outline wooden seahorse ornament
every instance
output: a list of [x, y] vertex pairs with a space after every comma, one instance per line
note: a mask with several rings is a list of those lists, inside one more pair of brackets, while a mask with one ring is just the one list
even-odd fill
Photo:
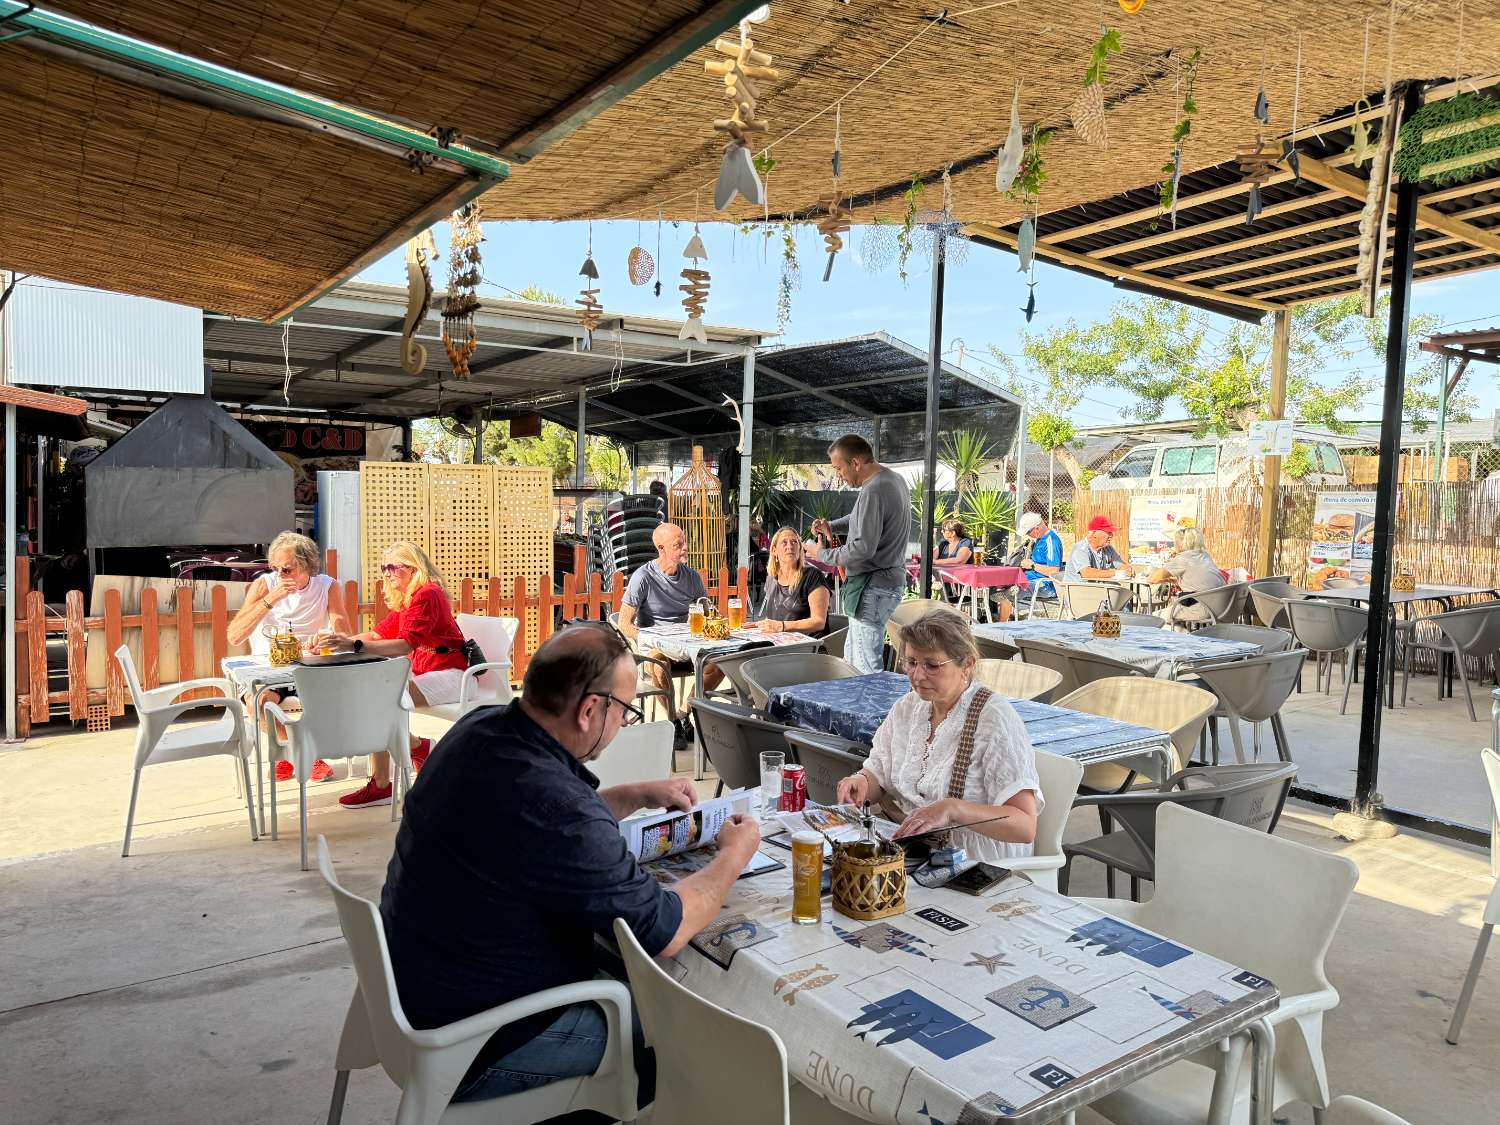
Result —
[[429, 262], [437, 258], [437, 248], [431, 231], [427, 230], [407, 242], [405, 248], [405, 257], [408, 285], [408, 294], [401, 341], [401, 366], [408, 374], [419, 375], [426, 369], [427, 349], [415, 341], [414, 336], [430, 310], [433, 291]]

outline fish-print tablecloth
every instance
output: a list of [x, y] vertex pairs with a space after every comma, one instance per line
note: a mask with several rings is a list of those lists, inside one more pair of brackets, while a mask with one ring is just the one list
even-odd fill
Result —
[[[1277, 1007], [1278, 993], [1270, 980], [1102, 914], [1015, 876], [986, 898], [908, 883], [906, 912], [871, 924], [836, 914], [825, 896], [821, 924], [807, 927], [790, 922], [790, 869], [738, 881], [719, 917], [664, 967], [695, 994], [776, 1030], [786, 1045], [789, 1074], [859, 1119], [891, 1125], [992, 1125], [1049, 1121], [1219, 1039], [1239, 1031]], [[770, 843], [761, 850], [787, 856]]]
[[1234, 641], [1142, 626], [1122, 626], [1120, 638], [1098, 638], [1093, 636], [1091, 621], [1050, 620], [1012, 621], [1002, 623], [973, 625], [974, 636], [997, 641], [1014, 647], [1018, 639], [1038, 640], [1081, 651], [1113, 658], [1136, 666], [1154, 676], [1174, 678], [1183, 664], [1208, 659], [1250, 656], [1259, 652], [1261, 647], [1251, 642]]

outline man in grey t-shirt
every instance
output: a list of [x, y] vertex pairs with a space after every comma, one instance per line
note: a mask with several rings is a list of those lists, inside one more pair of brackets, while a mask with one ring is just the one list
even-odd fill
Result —
[[845, 568], [844, 596], [847, 605], [853, 589], [861, 587], [858, 604], [850, 618], [846, 656], [861, 673], [869, 674], [881, 671], [886, 623], [901, 601], [906, 582], [905, 559], [911, 528], [910, 488], [901, 476], [876, 461], [871, 446], [860, 436], [849, 433], [829, 447], [830, 465], [845, 483], [861, 490], [850, 515], [833, 521], [814, 520], [813, 534], [838, 534], [845, 539], [842, 547], [813, 554], [824, 562]]
[[[699, 571], [684, 561], [686, 553], [685, 533], [679, 525], [662, 522], [652, 534], [658, 557], [632, 574], [623, 597], [619, 617], [619, 629], [634, 645], [643, 626], [686, 622], [690, 605], [708, 594]], [[678, 725], [679, 738], [685, 740], [689, 732], [685, 720], [677, 714], [668, 671], [662, 665], [651, 663], [644, 667], [653, 684], [666, 693], [666, 706], [670, 716]], [[723, 677], [716, 665], [704, 670], [704, 686], [715, 687]], [[650, 650], [649, 656], [669, 662], [669, 658], [657, 650]]]

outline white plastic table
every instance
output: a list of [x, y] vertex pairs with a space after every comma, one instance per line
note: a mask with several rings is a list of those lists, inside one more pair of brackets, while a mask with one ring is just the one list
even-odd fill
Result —
[[1254, 642], [1234, 641], [1142, 626], [1122, 626], [1120, 638], [1098, 638], [1093, 636], [1091, 621], [1033, 619], [992, 624], [977, 624], [972, 627], [973, 635], [1016, 647], [1017, 639], [1036, 639], [1085, 653], [1110, 657], [1133, 665], [1156, 677], [1175, 678], [1180, 670], [1195, 661], [1250, 656], [1262, 651]]
[[262, 737], [261, 726], [262, 702], [266, 694], [278, 687], [294, 684], [293, 666], [273, 666], [267, 657], [255, 656], [226, 657], [221, 663], [221, 672], [233, 683], [240, 693], [250, 698], [250, 722], [254, 748], [259, 832], [266, 835], [265, 806], [265, 771], [262, 755]]

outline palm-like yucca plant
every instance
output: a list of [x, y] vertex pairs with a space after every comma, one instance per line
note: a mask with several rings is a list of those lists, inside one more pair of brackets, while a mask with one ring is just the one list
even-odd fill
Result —
[[789, 480], [789, 464], [775, 448], [771, 447], [765, 453], [760, 461], [752, 464], [750, 485], [752, 515], [768, 530], [772, 529], [772, 524], [780, 520], [786, 507], [786, 490]]
[[941, 494], [934, 494], [934, 512], [931, 520], [924, 519], [925, 474], [919, 473], [912, 479], [910, 489], [912, 516], [919, 528], [926, 529], [918, 536], [919, 540], [922, 534], [929, 535], [946, 520], [955, 516], [957, 512], [947, 506]]
[[965, 499], [961, 512], [961, 517], [967, 530], [981, 551], [987, 549], [989, 537], [994, 531], [1014, 531], [1016, 513], [1014, 500], [1008, 493], [997, 490], [986, 489], [973, 491]]
[[835, 502], [831, 493], [824, 492], [816, 495], [809, 504], [802, 509], [802, 513], [806, 519], [806, 536], [811, 539], [811, 524], [817, 520], [830, 520], [835, 518], [836, 508]]
[[953, 473], [960, 506], [966, 495], [977, 489], [979, 473], [984, 466], [994, 459], [995, 447], [980, 431], [962, 429], [953, 432], [945, 440], [940, 450], [940, 461]]

